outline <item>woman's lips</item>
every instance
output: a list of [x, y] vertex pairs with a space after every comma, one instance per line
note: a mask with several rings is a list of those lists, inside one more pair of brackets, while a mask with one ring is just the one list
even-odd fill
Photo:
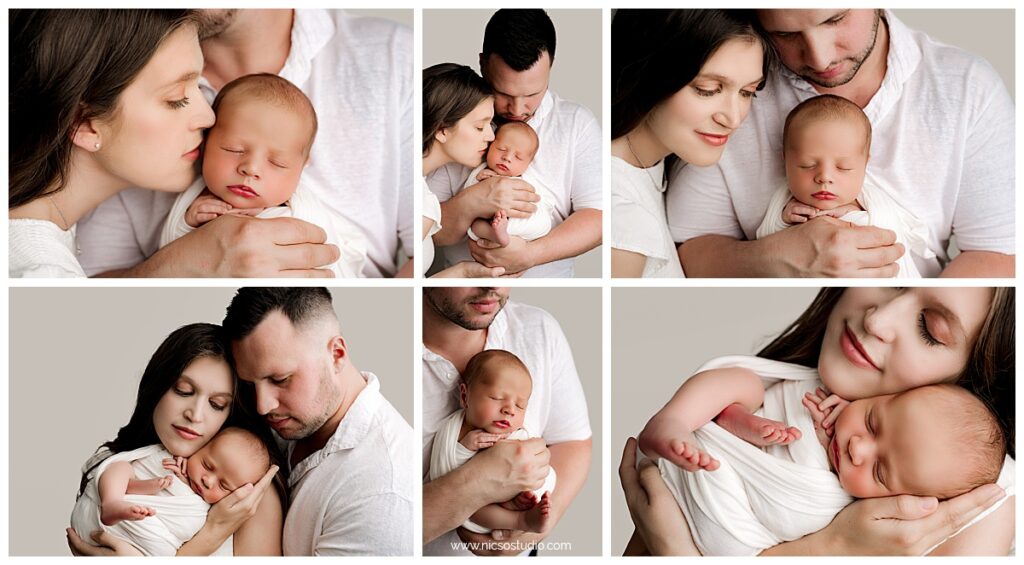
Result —
[[190, 151], [184, 154], [183, 157], [187, 160], [193, 161], [197, 160], [200, 156], [200, 147], [198, 146]]
[[713, 134], [697, 131], [698, 136], [708, 144], [716, 147], [724, 145], [728, 140], [728, 135]]
[[229, 191], [237, 195], [241, 196], [245, 198], [255, 198], [259, 195], [253, 189], [246, 185], [229, 185], [227, 187]]
[[847, 325], [840, 339], [841, 349], [848, 360], [856, 366], [866, 369], [879, 370], [878, 366], [872, 360], [860, 342]]
[[171, 424], [178, 435], [184, 439], [189, 441], [194, 440], [202, 436], [200, 434], [190, 428]]

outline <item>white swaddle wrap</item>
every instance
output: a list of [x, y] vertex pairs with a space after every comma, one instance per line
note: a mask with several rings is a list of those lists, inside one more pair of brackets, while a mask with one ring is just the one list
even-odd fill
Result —
[[658, 462], [663, 478], [682, 508], [696, 545], [703, 555], [754, 555], [781, 542], [793, 540], [825, 527], [839, 511], [853, 500], [842, 488], [837, 477], [830, 471], [825, 451], [817, 441], [810, 414], [801, 404], [802, 395], [820, 386], [816, 369], [754, 357], [731, 356], [716, 359], [702, 366], [698, 372], [711, 369], [737, 366], [747, 368], [761, 376], [766, 386], [764, 406], [756, 415], [784, 422], [801, 430], [803, 437], [787, 446], [772, 446], [766, 450], [755, 446], [735, 436], [712, 422], [695, 431], [694, 436], [702, 448], [721, 462], [720, 468], [714, 471], [688, 472], [663, 459]]
[[[536, 172], [533, 167], [527, 167], [522, 176], [512, 178], [520, 178], [531, 185], [541, 200], [536, 203], [537, 209], [529, 218], [510, 218], [507, 230], [510, 236], [517, 236], [529, 241], [540, 238], [551, 231], [553, 224], [553, 216], [556, 212], [555, 207], [556, 197], [544, 181]], [[471, 172], [462, 189], [477, 184], [477, 175], [487, 166], [486, 161]], [[475, 241], [480, 238], [469, 228], [467, 235]]]
[[[112, 526], [104, 526], [100, 520], [100, 499], [98, 489], [98, 478], [112, 462], [127, 461], [131, 463], [136, 479], [142, 480], [158, 478], [172, 474], [162, 466], [163, 459], [173, 457], [162, 445], [157, 444], [109, 456], [88, 475], [88, 482], [84, 492], [77, 500], [71, 516], [71, 525], [82, 539], [91, 540], [90, 534], [96, 530], [105, 530], [125, 540], [147, 556], [173, 556], [181, 545], [192, 538], [205, 524], [210, 506], [186, 484], [176, 478], [168, 488], [155, 495], [125, 495], [125, 501], [153, 508], [157, 514], [138, 521], [123, 520]], [[231, 555], [232, 541], [230, 537], [217, 553]], [[89, 459], [83, 468], [84, 472], [107, 452], [101, 452]]]
[[[805, 392], [811, 392], [822, 385], [816, 369], [752, 356], [726, 356], [711, 360], [694, 372], [727, 367], [744, 367], [759, 375], [765, 388], [764, 405], [754, 414], [800, 428], [803, 437], [787, 446], [756, 447], [711, 422], [696, 430], [694, 434], [701, 447], [720, 461], [721, 467], [714, 471], [687, 472], [663, 459], [658, 462], [662, 476], [682, 509], [696, 545], [703, 555], [754, 555], [781, 542], [797, 539], [827, 526], [837, 513], [854, 499], [842, 489], [836, 475], [831, 472], [824, 448], [818, 443], [810, 414], [801, 402]], [[952, 537], [984, 518], [1015, 493], [1015, 461], [1007, 455], [997, 482], [1007, 495], [960, 528]], [[942, 540], [924, 553], [928, 553], [946, 540]]]
[[[330, 213], [327, 207], [312, 193], [299, 186], [285, 205], [267, 208], [255, 217], [264, 218], [293, 217], [321, 227], [326, 232], [326, 242], [338, 246], [340, 251], [340, 259], [334, 263], [325, 266], [334, 272], [336, 278], [362, 278], [362, 268], [367, 260], [368, 244], [365, 237], [358, 228], [339, 215]], [[200, 176], [192, 185], [177, 197], [168, 215], [161, 233], [160, 248], [196, 229], [188, 225], [185, 219], [185, 215], [189, 207], [207, 186]]]
[[[441, 422], [433, 440], [428, 478], [432, 481], [445, 475], [464, 464], [478, 453], [463, 446], [459, 441], [459, 435], [463, 424], [465, 411], [461, 408]], [[539, 498], [546, 492], [552, 492], [556, 485], [556, 474], [554, 468], [549, 468], [548, 474], [542, 487], [532, 492]], [[471, 531], [482, 534], [491, 533], [491, 529], [481, 526], [467, 519], [462, 526]], [[508, 440], [525, 440], [534, 437], [524, 428], [520, 428], [509, 435]]]
[[[942, 269], [935, 253], [927, 246], [931, 239], [927, 224], [897, 202], [885, 188], [870, 173], [865, 175], [865, 181], [857, 200], [864, 210], [846, 213], [839, 219], [861, 226], [870, 225], [887, 229], [895, 232], [897, 242], [902, 243], [907, 251], [896, 262], [900, 269], [895, 278], [920, 278], [924, 276], [936, 276]], [[784, 182], [773, 195], [764, 218], [756, 233], [758, 239], [777, 232], [790, 226], [783, 221], [782, 212], [792, 196], [787, 186]]]

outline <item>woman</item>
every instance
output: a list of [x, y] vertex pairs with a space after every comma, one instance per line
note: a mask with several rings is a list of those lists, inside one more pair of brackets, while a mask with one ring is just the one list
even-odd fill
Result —
[[[1014, 456], [1014, 296], [1014, 288], [853, 288], [823, 290], [801, 317], [758, 354], [762, 357], [816, 367], [826, 382], [843, 383], [848, 394], [860, 397], [906, 390], [928, 384], [953, 382], [971, 391], [992, 408], [1005, 432], [1009, 456]], [[908, 496], [856, 501], [844, 509], [825, 529], [769, 549], [763, 554], [921, 554], [940, 543], [1002, 497], [1002, 490], [988, 485], [936, 505], [933, 499], [917, 499]], [[620, 475], [637, 531], [626, 552], [645, 545], [654, 554], [678, 553], [679, 527], [688, 527], [657, 469], [645, 463], [635, 468], [635, 440], [630, 439], [620, 466]], [[1006, 554], [1013, 539], [1014, 525], [1013, 496], [975, 525], [938, 546], [932, 554]], [[861, 335], [858, 350], [867, 351], [883, 364], [881, 369], [864, 366], [847, 344], [849, 331]]]
[[667, 223], [664, 200], [665, 176], [677, 158], [685, 164], [708, 166], [718, 162], [730, 134], [745, 119], [756, 91], [762, 89], [769, 59], [767, 46], [742, 11], [710, 10], [619, 10], [612, 21], [612, 32], [612, 274], [616, 277], [683, 277], [683, 273]]
[[[113, 440], [104, 443], [84, 468], [73, 520], [80, 519], [87, 523], [89, 514], [97, 512], [96, 501], [84, 495], [94, 469], [110, 455], [159, 444], [174, 456], [189, 457], [211, 440], [224, 425], [242, 427], [255, 433], [265, 444], [275, 464], [253, 489], [240, 489], [212, 506], [202, 529], [179, 549], [178, 555], [208, 555], [216, 552], [238, 555], [280, 555], [285, 496], [283, 477], [275, 474], [281, 462], [280, 453], [267, 425], [245, 407], [255, 405], [251, 396], [242, 398], [249, 389], [237, 387], [229, 362], [228, 350], [220, 327], [212, 324], [190, 324], [172, 332], [152, 356], [141, 378], [135, 409], [129, 421]], [[77, 554], [106, 555], [106, 548], [86, 546], [70, 528], [69, 541]], [[120, 553], [133, 547], [107, 533], [103, 541]], [[231, 537], [231, 546], [223, 545]], [[273, 482], [276, 489], [267, 488]]]
[[174, 192], [182, 191], [193, 181], [203, 132], [215, 119], [199, 89], [198, 78], [203, 66], [196, 25], [186, 10], [12, 10], [10, 16], [10, 184], [9, 193], [10, 277], [85, 277], [76, 255], [75, 223], [106, 199], [131, 186]]
[[[488, 144], [495, 137], [490, 123], [493, 116], [493, 94], [489, 85], [469, 67], [450, 63], [443, 63], [425, 69], [423, 76], [423, 137], [422, 146], [424, 183], [423, 188], [423, 204], [424, 272], [429, 268], [434, 256], [434, 244], [432, 236], [442, 231], [441, 218], [441, 206], [437, 198], [427, 187], [425, 177], [446, 164], [457, 163], [472, 169], [483, 161]], [[476, 217], [490, 217], [499, 210], [509, 210], [509, 217], [527, 217], [536, 209], [532, 203], [540, 199], [533, 192], [522, 188], [525, 183], [517, 183], [512, 179], [497, 179], [496, 184], [481, 185], [479, 189], [462, 191], [455, 198], [472, 199]], [[478, 263], [466, 261], [433, 275], [439, 277], [496, 277], [505, 273], [502, 267], [486, 267]], [[447, 238], [443, 244], [453, 244], [465, 234], [467, 226], [450, 226], [445, 231]], [[504, 180], [514, 181], [502, 184]]]

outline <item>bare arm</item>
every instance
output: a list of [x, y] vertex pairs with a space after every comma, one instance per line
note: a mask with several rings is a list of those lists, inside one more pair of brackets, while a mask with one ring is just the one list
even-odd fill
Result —
[[611, 261], [612, 277], [617, 278], [637, 278], [641, 277], [647, 260], [647, 256], [635, 252], [612, 248], [611, 251]]
[[250, 556], [282, 556], [282, 542], [281, 535], [284, 517], [280, 497], [275, 489], [270, 488], [260, 504], [254, 516], [248, 519], [234, 535], [233, 540], [233, 554], [237, 556], [241, 555]]
[[701, 236], [687, 241], [679, 246], [679, 255], [688, 277], [892, 277], [899, 271], [895, 262], [904, 252], [903, 244], [895, 243], [895, 232], [871, 226], [854, 226], [830, 217], [820, 217], [754, 241], [743, 241], [720, 235]]
[[973, 277], [992, 278], [1011, 278], [1015, 276], [1015, 255], [1009, 255], [985, 251], [964, 251], [952, 260], [941, 273], [940, 277], [947, 278], [969, 278]]
[[324, 243], [327, 235], [318, 226], [293, 218], [258, 219], [225, 214], [159, 250], [152, 256], [134, 267], [105, 273], [100, 276], [135, 277], [304, 277], [329, 277], [333, 274], [328, 270], [314, 268], [337, 261], [339, 252], [336, 246]]
[[512, 242], [505, 248], [485, 249], [475, 242], [469, 241], [470, 252], [477, 261], [486, 265], [506, 267], [506, 273], [519, 273], [531, 267], [570, 257], [578, 256], [594, 248], [601, 243], [602, 231], [602, 211], [597, 209], [582, 209], [573, 213], [563, 222], [551, 230], [546, 236], [527, 242], [519, 238], [512, 238]]

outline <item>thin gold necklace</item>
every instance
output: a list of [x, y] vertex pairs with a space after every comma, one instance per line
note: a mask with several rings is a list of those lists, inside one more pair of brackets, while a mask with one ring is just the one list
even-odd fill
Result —
[[640, 164], [640, 168], [645, 171], [652, 182], [656, 190], [660, 192], [663, 185], [663, 183], [659, 183], [649, 169], [639, 157], [633, 148], [628, 134], [624, 137], [626, 138], [627, 146], [635, 160]]
[[63, 223], [62, 230], [66, 231], [70, 228], [70, 224], [60, 208], [51, 194], [48, 194], [47, 197], [50, 202], [59, 215]]

